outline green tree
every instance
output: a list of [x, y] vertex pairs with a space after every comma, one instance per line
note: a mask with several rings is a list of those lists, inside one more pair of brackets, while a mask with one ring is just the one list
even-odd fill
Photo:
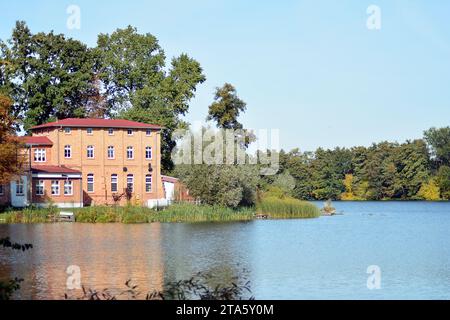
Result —
[[246, 103], [238, 97], [237, 92], [234, 86], [226, 82], [222, 87], [216, 89], [214, 97], [214, 102], [209, 106], [208, 111], [207, 121], [214, 121], [219, 129], [229, 129], [236, 130], [236, 140], [240, 139], [242, 141], [241, 146], [246, 147], [252, 142], [255, 141], [255, 137], [252, 132], [247, 131], [238, 120], [239, 115], [246, 111]]
[[165, 71], [165, 55], [156, 38], [150, 34], [139, 34], [136, 28], [129, 26], [124, 29], [118, 29], [111, 34], [99, 34], [96, 52], [100, 57], [100, 72], [99, 76], [105, 87], [106, 100], [113, 114], [117, 114], [122, 118], [161, 125], [165, 128], [162, 137], [162, 167], [166, 172], [173, 168], [171, 153], [176, 144], [171, 134], [177, 129], [188, 127], [181, 117], [187, 113], [189, 106], [189, 101], [194, 97], [197, 86], [205, 81], [205, 77], [199, 63], [185, 54], [173, 58], [169, 70]]
[[438, 167], [442, 165], [450, 165], [450, 127], [438, 128], [434, 128], [434, 127], [424, 132], [424, 136], [431, 149], [433, 156], [436, 162]]
[[441, 166], [438, 171], [437, 174], [436, 179], [440, 189], [441, 193], [441, 197], [446, 200], [450, 200], [450, 167], [446, 166]]
[[66, 39], [64, 35], [51, 32], [32, 34], [24, 22], [17, 22], [8, 44], [1, 44], [0, 59], [11, 62], [8, 66], [3, 68], [0, 84], [11, 96], [13, 100], [13, 112], [16, 117], [22, 119], [22, 124], [25, 130], [35, 125], [41, 124], [55, 118], [85, 117], [85, 107], [90, 97], [96, 92], [92, 81], [95, 73], [95, 55], [87, 46], [78, 41], [71, 39]]

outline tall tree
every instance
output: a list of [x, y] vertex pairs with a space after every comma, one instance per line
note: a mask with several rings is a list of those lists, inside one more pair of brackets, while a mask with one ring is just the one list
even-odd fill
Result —
[[432, 154], [438, 166], [443, 165], [450, 166], [450, 127], [436, 128], [434, 127], [424, 132], [424, 136], [431, 149]]
[[113, 114], [131, 120], [157, 124], [164, 127], [162, 139], [162, 166], [166, 172], [173, 168], [171, 153], [175, 145], [172, 134], [178, 128], [187, 128], [187, 124], [180, 118], [188, 112], [190, 100], [194, 97], [197, 86], [205, 81], [202, 69], [199, 63], [185, 54], [179, 56], [172, 59], [169, 71], [165, 70], [165, 55], [156, 38], [149, 33], [145, 34], [139, 34], [136, 28], [129, 26], [124, 29], [118, 29], [111, 34], [99, 34], [96, 51], [101, 59], [99, 76], [105, 87], [106, 100]]
[[24, 121], [21, 123], [27, 131], [32, 126], [43, 123], [55, 118], [80, 117], [85, 116], [85, 106], [89, 98], [96, 91], [92, 81], [95, 73], [95, 57], [92, 52], [87, 46], [78, 41], [71, 39], [66, 39], [63, 34], [45, 33], [32, 34], [24, 22], [17, 22], [8, 45], [2, 44], [1, 59], [10, 61], [11, 65], [6, 69], [7, 73], [3, 77], [3, 87], [7, 88], [13, 100], [13, 114]]
[[214, 97], [214, 102], [209, 106], [208, 111], [207, 121], [214, 121], [219, 129], [229, 129], [236, 130], [236, 139], [239, 139], [243, 142], [241, 147], [247, 147], [251, 142], [255, 141], [255, 137], [252, 132], [247, 131], [238, 120], [239, 115], [246, 110], [246, 103], [238, 97], [237, 92], [234, 86], [226, 82], [222, 87], [216, 89]]

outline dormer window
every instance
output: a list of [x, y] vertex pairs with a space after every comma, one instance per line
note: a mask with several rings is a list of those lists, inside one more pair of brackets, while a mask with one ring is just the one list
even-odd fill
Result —
[[128, 136], [132, 136], [133, 134], [133, 130], [132, 129], [128, 129], [127, 132]]
[[69, 127], [65, 127], [64, 130], [65, 134], [71, 134], [71, 128]]
[[89, 135], [93, 135], [93, 129], [91, 128], [87, 128], [87, 134]]

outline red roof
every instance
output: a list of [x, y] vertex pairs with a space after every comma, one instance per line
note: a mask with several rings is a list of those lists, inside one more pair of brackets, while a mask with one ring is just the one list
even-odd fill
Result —
[[72, 169], [68, 168], [64, 166], [49, 166], [41, 165], [39, 166], [32, 166], [32, 169], [33, 173], [56, 173], [79, 174], [82, 172]]
[[23, 142], [24, 143], [28, 145], [45, 145], [52, 146], [53, 144], [51, 140], [46, 137], [38, 136], [23, 136], [25, 137], [20, 137], [20, 138]]
[[36, 129], [54, 127], [89, 127], [112, 128], [148, 129], [162, 129], [162, 127], [157, 125], [150, 124], [120, 119], [106, 119], [84, 118], [68, 118], [32, 127], [32, 130]]

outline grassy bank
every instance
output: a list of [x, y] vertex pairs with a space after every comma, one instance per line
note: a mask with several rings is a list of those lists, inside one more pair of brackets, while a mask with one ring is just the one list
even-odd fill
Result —
[[[141, 223], [164, 222], [209, 222], [232, 221], [245, 221], [252, 220], [254, 216], [254, 210], [251, 208], [232, 209], [223, 207], [214, 206], [183, 204], [174, 204], [166, 209], [159, 211], [143, 207], [130, 206], [122, 207], [115, 207], [97, 206], [75, 209], [71, 209], [75, 214], [76, 222], [87, 223]], [[54, 208], [28, 208], [18, 211], [11, 211], [0, 214], [0, 223], [50, 223], [55, 221], [55, 216], [59, 213], [60, 209]]]
[[[265, 214], [274, 219], [299, 218], [310, 218], [319, 216], [319, 209], [313, 204], [293, 199], [280, 199], [264, 198], [257, 207], [257, 213], [254, 208], [242, 208], [234, 209], [218, 206], [183, 204], [175, 204], [163, 210], [159, 211], [143, 207], [132, 206], [118, 207], [97, 206], [74, 209], [70, 209], [75, 213], [76, 222], [85, 223], [122, 223], [129, 224], [133, 223], [174, 222], [216, 222], [247, 221], [255, 219], [255, 213]], [[21, 210], [13, 210], [0, 213], [0, 223], [50, 223], [55, 222], [58, 215], [61, 210], [52, 206], [51, 208], [28, 208]]]
[[291, 198], [286, 198], [282, 199], [275, 197], [265, 197], [258, 203], [257, 208], [257, 213], [260, 214], [267, 215], [273, 219], [280, 219], [303, 218], [316, 218], [320, 216], [320, 211], [318, 207], [312, 203]]

